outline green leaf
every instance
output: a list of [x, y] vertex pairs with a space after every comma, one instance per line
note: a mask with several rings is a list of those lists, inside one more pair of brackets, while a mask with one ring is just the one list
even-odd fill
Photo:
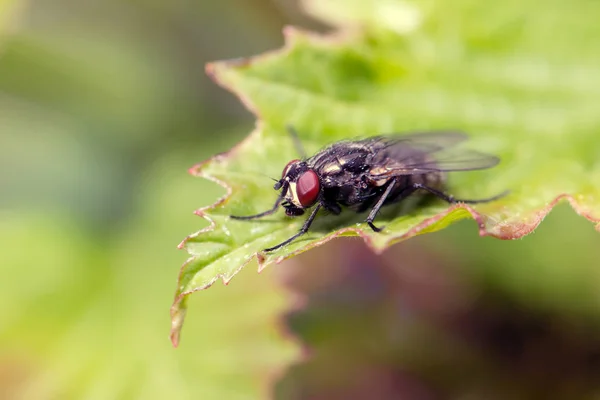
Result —
[[[555, 0], [510, 1], [490, 7], [487, 3], [468, 0], [452, 2], [306, 0], [306, 9], [341, 29], [323, 37], [289, 28], [285, 29], [285, 48], [255, 58], [210, 64], [206, 69], [220, 84], [236, 93], [259, 118], [256, 130], [238, 146], [191, 169], [194, 175], [214, 180], [227, 189], [225, 198], [196, 212], [211, 222], [209, 227], [186, 238], [182, 244], [192, 257], [182, 269], [172, 312], [174, 339], [182, 326], [186, 295], [208, 287], [220, 277], [226, 283], [245, 265], [257, 258], [260, 269], [340, 236], [360, 236], [376, 251], [418, 234], [436, 231], [464, 218], [476, 219], [481, 234], [510, 240], [531, 233], [558, 201], [565, 200], [600, 229], [600, 113], [596, 112], [600, 96], [600, 27], [595, 21], [600, 12], [600, 3], [582, 0], [569, 4]], [[276, 196], [269, 177], [277, 178], [288, 161], [297, 157], [290, 137], [285, 133], [285, 124], [294, 125], [309, 153], [340, 139], [391, 132], [443, 128], [463, 129], [471, 135], [468, 147], [498, 155], [503, 163], [487, 171], [451, 174], [447, 191], [460, 198], [484, 198], [510, 189], [510, 195], [498, 201], [474, 206], [446, 204], [440, 201], [406, 211], [393, 206], [376, 220], [387, 228], [381, 233], [374, 233], [362, 222], [366, 216], [345, 212], [340, 217], [319, 215], [309, 233], [273, 254], [263, 254], [261, 250], [285, 240], [299, 230], [305, 218], [289, 219], [281, 213], [256, 221], [233, 221], [228, 215], [247, 215], [270, 209]]]

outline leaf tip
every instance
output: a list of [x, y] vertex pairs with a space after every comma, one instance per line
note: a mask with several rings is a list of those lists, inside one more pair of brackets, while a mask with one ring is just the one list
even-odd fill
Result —
[[215, 62], [210, 62], [205, 64], [205, 72], [207, 75], [208, 76], [212, 78], [214, 76], [215, 72]]
[[263, 252], [257, 252], [255, 255], [257, 260], [258, 266], [257, 272], [260, 273], [268, 266], [268, 263], [264, 262], [266, 261], [266, 258]]
[[180, 335], [187, 309], [183, 304], [181, 295], [176, 298], [176, 299], [171, 309], [171, 326], [170, 339], [172, 344], [174, 348], [178, 347], [180, 340]]
[[223, 61], [216, 61], [205, 64], [205, 72], [208, 77], [212, 80], [217, 83], [221, 83], [220, 76], [228, 67], [242, 67], [248, 65], [251, 59], [252, 58], [236, 58]]
[[206, 162], [202, 162], [194, 165], [188, 169], [188, 173], [193, 176], [199, 176], [201, 170], [205, 163]]

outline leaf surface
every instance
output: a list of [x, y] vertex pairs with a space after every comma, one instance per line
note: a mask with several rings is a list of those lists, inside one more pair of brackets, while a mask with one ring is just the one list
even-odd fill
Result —
[[[208, 287], [220, 277], [226, 283], [245, 265], [257, 258], [260, 269], [271, 263], [278, 262], [339, 236], [361, 236], [376, 252], [414, 235], [436, 231], [464, 218], [476, 219], [480, 233], [508, 240], [531, 233], [557, 202], [566, 199], [576, 211], [600, 227], [600, 102], [600, 25], [594, 22], [600, 11], [600, 3], [580, 0], [571, 5], [557, 1], [509, 1], [491, 7], [485, 3], [466, 0], [454, 2], [306, 0], [306, 10], [339, 29], [322, 37], [290, 28], [285, 29], [285, 48], [250, 59], [212, 63], [206, 69], [218, 83], [237, 94], [258, 117], [257, 128], [238, 146], [190, 169], [192, 174], [214, 180], [226, 188], [226, 195], [216, 204], [196, 211], [211, 222], [209, 227], [186, 238], [181, 244], [192, 256], [182, 269], [172, 310], [174, 343], [182, 326], [186, 295]], [[278, 178], [288, 161], [298, 157], [284, 126], [293, 124], [310, 155], [331, 142], [354, 137], [406, 131], [436, 129], [461, 129], [471, 135], [466, 147], [500, 156], [502, 164], [490, 170], [451, 174], [447, 191], [459, 198], [484, 198], [509, 190], [511, 194], [500, 200], [472, 206], [435, 201], [415, 208], [390, 207], [379, 216], [376, 223], [387, 228], [382, 233], [373, 233], [363, 221], [367, 216], [346, 211], [341, 216], [319, 215], [308, 234], [272, 254], [260, 251], [283, 241], [298, 231], [306, 217], [289, 219], [281, 212], [257, 221], [235, 221], [228, 215], [249, 215], [269, 209], [276, 197], [270, 178]]]

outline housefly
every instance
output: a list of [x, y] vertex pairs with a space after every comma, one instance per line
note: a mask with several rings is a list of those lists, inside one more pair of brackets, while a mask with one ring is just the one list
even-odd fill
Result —
[[296, 133], [290, 127], [290, 132], [303, 159], [291, 160], [284, 168], [281, 177], [273, 187], [280, 192], [272, 208], [256, 215], [230, 217], [239, 220], [256, 219], [275, 213], [281, 204], [287, 216], [293, 217], [303, 215], [306, 209], [314, 208], [300, 230], [290, 238], [263, 251], [270, 252], [288, 244], [308, 231], [321, 207], [335, 215], [340, 215], [343, 206], [360, 213], [370, 210], [366, 222], [374, 232], [379, 232], [383, 229], [376, 226], [373, 221], [383, 206], [399, 202], [416, 192], [433, 195], [449, 203], [486, 203], [502, 197], [505, 193], [493, 197], [481, 199], [458, 199], [445, 192], [446, 173], [452, 171], [467, 171], [491, 168], [499, 163], [499, 158], [492, 155], [452, 147], [469, 138], [465, 133], [454, 131], [434, 131], [406, 134], [396, 134], [336, 142], [310, 157], [306, 157]]

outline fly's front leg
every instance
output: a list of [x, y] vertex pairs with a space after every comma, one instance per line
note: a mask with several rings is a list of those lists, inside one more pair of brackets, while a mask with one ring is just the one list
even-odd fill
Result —
[[230, 218], [238, 220], [248, 220], [260, 218], [275, 213], [279, 207], [287, 192], [288, 187], [287, 184], [284, 184], [282, 191], [279, 195], [274, 204], [272, 208], [266, 211], [262, 212], [258, 214], [246, 216], [239, 216], [231, 215]]
[[288, 244], [297, 238], [301, 236], [306, 233], [314, 220], [318, 212], [322, 205], [319, 202], [316, 206], [309, 217], [305, 222], [299, 232], [294, 235], [288, 239], [282, 242], [275, 246], [263, 250], [266, 252], [270, 252], [278, 249]]

